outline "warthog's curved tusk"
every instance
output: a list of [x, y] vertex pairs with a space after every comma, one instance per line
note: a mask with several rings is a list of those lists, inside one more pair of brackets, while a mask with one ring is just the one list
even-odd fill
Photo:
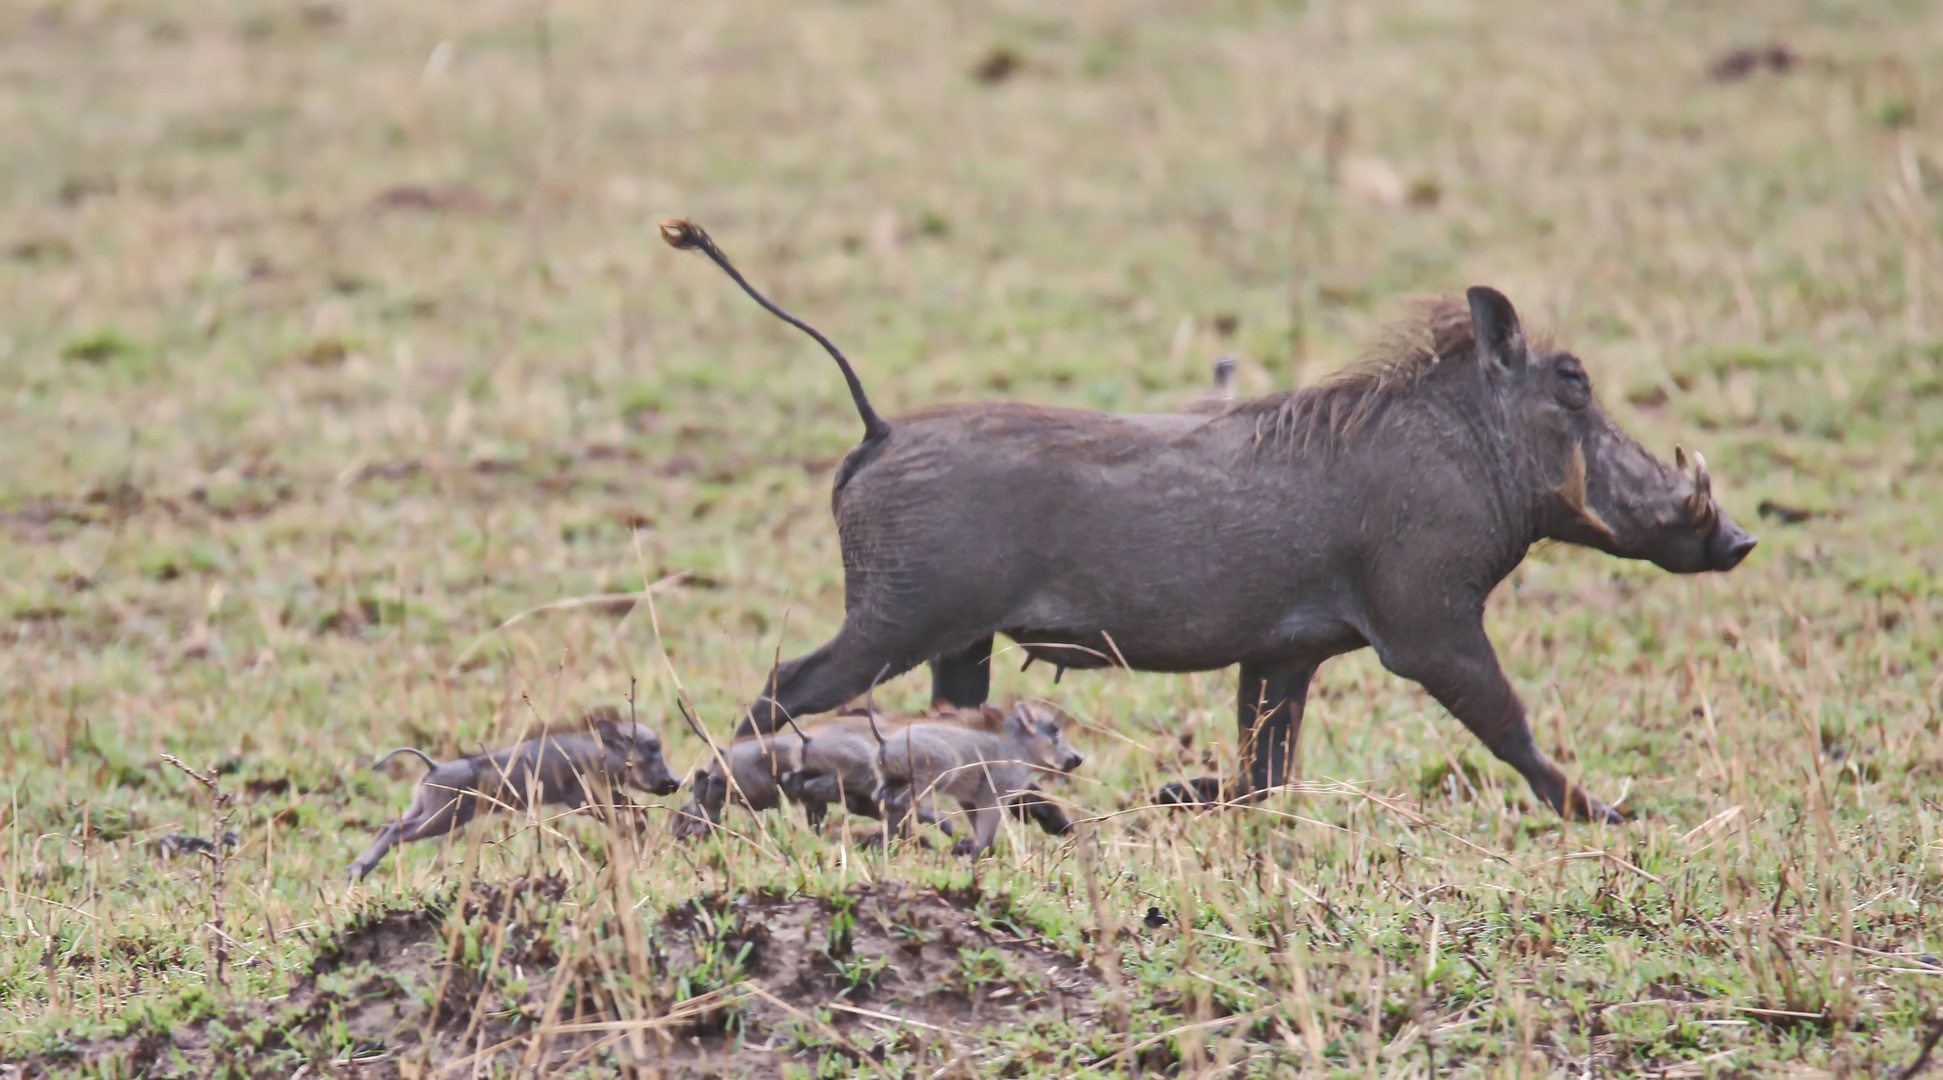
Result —
[[1695, 463], [1693, 491], [1689, 497], [1688, 509], [1695, 519], [1696, 530], [1703, 532], [1709, 532], [1714, 525], [1716, 516], [1712, 499], [1710, 475], [1703, 454], [1696, 452], [1694, 456]]

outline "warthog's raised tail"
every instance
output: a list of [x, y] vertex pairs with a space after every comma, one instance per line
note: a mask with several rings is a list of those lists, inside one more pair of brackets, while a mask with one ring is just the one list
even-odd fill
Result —
[[778, 306], [749, 284], [701, 226], [684, 218], [672, 218], [659, 223], [663, 239], [671, 246], [681, 250], [700, 250], [734, 280], [738, 286], [768, 312], [811, 337], [831, 355], [841, 370], [857, 411], [865, 426], [864, 444], [878, 442], [890, 434], [890, 427], [873, 408], [857, 374], [844, 353], [821, 332]]

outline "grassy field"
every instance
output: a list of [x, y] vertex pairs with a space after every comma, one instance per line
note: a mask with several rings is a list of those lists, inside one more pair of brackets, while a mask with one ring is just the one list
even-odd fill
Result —
[[[0, 7], [0, 799], [0, 1076], [1025, 1075], [1894, 1075], [1943, 1005], [1943, 585], [1943, 5], [1891, 3], [1196, 2], [711, 4], [39, 0]], [[1635, 821], [1611, 830], [1563, 824], [1432, 701], [1361, 653], [1326, 665], [1310, 703], [1301, 793], [1215, 815], [1147, 807], [1158, 783], [1232, 764], [1232, 677], [999, 671], [994, 692], [1059, 703], [1090, 761], [1059, 793], [1089, 820], [1065, 841], [1012, 827], [979, 864], [913, 846], [875, 853], [790, 815], [730, 815], [735, 834], [678, 845], [662, 798], [637, 832], [513, 816], [396, 852], [364, 886], [345, 884], [344, 865], [406, 803], [417, 768], [373, 773], [371, 756], [408, 743], [444, 757], [510, 741], [527, 723], [635, 695], [684, 776], [704, 751], [672, 713], [677, 677], [719, 738], [773, 661], [823, 642], [842, 615], [829, 479], [858, 426], [829, 360], [654, 233], [671, 214], [703, 221], [757, 282], [847, 346], [886, 412], [981, 397], [1125, 410], [1180, 408], [1204, 392], [1213, 356], [1238, 352], [1244, 392], [1303, 385], [1352, 360], [1409, 296], [1493, 283], [1585, 358], [1608, 410], [1656, 452], [1703, 449], [1722, 502], [1763, 544], [1733, 575], [1681, 578], [1573, 548], [1538, 550], [1495, 596], [1489, 625], [1548, 751]], [[922, 673], [886, 685], [885, 704], [918, 707], [929, 686]], [[161, 843], [235, 831], [220, 861]]]

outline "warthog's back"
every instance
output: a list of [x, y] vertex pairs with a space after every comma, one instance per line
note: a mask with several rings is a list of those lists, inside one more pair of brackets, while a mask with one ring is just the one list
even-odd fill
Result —
[[1356, 541], [1356, 519], [1331, 510], [1322, 470], [1309, 456], [1257, 447], [1254, 419], [1241, 415], [1122, 415], [1008, 404], [943, 408], [901, 419], [835, 497], [850, 603], [897, 612], [921, 625], [936, 616], [1027, 640], [1087, 639], [1097, 652], [1102, 630], [1134, 666], [1167, 671], [1220, 666], [1283, 634], [1283, 624], [1324, 601], [1343, 555]]

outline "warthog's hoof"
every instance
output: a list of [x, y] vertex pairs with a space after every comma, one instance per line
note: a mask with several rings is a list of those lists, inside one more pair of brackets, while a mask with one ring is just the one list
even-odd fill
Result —
[[1223, 801], [1222, 785], [1219, 777], [1200, 777], [1185, 781], [1172, 782], [1166, 785], [1155, 794], [1154, 803], [1162, 805], [1213, 805]]
[[1584, 796], [1584, 805], [1578, 805], [1578, 800], [1574, 798], [1569, 818], [1607, 825], [1623, 825], [1629, 820], [1625, 815], [1597, 799], [1589, 796]]
[[975, 856], [979, 853], [974, 838], [967, 837], [958, 840], [952, 847], [951, 851], [953, 855], [962, 856]]

